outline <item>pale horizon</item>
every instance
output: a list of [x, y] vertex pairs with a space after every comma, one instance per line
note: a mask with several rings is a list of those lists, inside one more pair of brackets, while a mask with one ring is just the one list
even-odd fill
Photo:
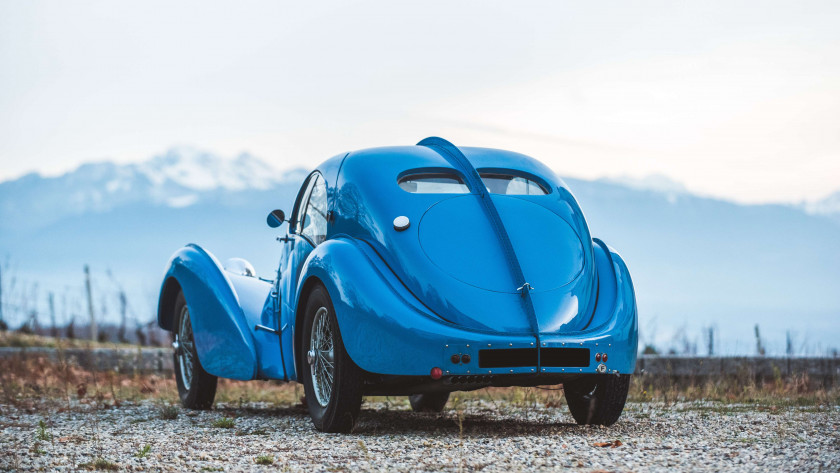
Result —
[[[819, 201], [840, 192], [840, 188], [821, 197], [815, 199], [786, 202], [779, 201], [755, 202], [742, 202], [727, 196], [711, 195], [689, 188], [682, 182], [660, 173], [655, 173], [638, 176], [627, 174], [620, 174], [597, 176], [575, 176], [563, 174], [560, 170], [554, 169], [559, 177], [595, 181], [601, 180], [614, 183], [632, 188], [650, 190], [671, 194], [684, 192], [696, 197], [706, 198], [725, 201], [741, 205], [780, 205], [795, 206]], [[85, 165], [108, 163], [113, 163], [119, 165], [138, 165], [175, 150], [179, 151], [190, 150], [197, 152], [210, 154], [224, 161], [232, 161], [242, 155], [250, 155], [269, 165], [281, 174], [310, 169], [306, 164], [287, 165], [282, 161], [272, 160], [246, 150], [224, 155], [203, 147], [184, 144], [178, 144], [166, 148], [140, 159], [125, 160], [104, 158], [91, 160], [77, 163], [68, 168], [54, 169], [50, 172], [31, 170], [7, 179], [0, 178], [0, 184], [18, 179], [30, 174], [35, 174], [43, 178], [56, 178], [72, 172]], [[395, 144], [395, 146], [401, 146], [406, 144]]]

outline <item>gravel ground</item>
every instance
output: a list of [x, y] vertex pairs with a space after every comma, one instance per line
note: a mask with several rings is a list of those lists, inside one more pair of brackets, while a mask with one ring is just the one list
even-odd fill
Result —
[[[146, 401], [102, 409], [80, 404], [65, 408], [20, 408], [0, 404], [0, 470], [73, 470], [102, 458], [122, 470], [231, 471], [342, 471], [377, 470], [400, 471], [503, 471], [572, 469], [585, 471], [840, 471], [840, 410], [839, 406], [759, 408], [744, 404], [678, 403], [667, 406], [653, 403], [629, 404], [618, 424], [609, 428], [575, 426], [565, 406], [557, 408], [529, 407], [476, 399], [463, 402], [455, 409], [451, 401], [443, 414], [412, 414], [404, 403], [366, 402], [356, 432], [350, 435], [324, 434], [315, 431], [303, 407], [281, 408], [259, 404], [224, 407], [205, 412], [179, 411], [175, 420], [162, 420], [160, 405]], [[268, 455], [274, 462], [266, 466], [255, 463], [260, 455]], [[213, 426], [222, 418], [233, 419], [233, 427]], [[147, 444], [148, 453], [140, 455]]]

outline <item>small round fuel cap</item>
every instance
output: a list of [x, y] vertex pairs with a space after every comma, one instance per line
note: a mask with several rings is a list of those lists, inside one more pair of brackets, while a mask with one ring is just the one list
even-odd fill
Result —
[[399, 216], [394, 219], [393, 224], [395, 230], [400, 231], [404, 231], [410, 226], [410, 222], [407, 216]]

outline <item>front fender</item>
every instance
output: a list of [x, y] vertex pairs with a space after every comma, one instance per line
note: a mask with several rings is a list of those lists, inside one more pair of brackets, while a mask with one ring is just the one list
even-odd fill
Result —
[[158, 309], [158, 325], [165, 330], [174, 330], [174, 299], [179, 288], [184, 293], [192, 325], [198, 357], [203, 368], [209, 373], [221, 377], [242, 380], [253, 379], [257, 373], [257, 357], [254, 339], [248, 328], [247, 321], [234, 286], [215, 257], [197, 245], [190, 244], [176, 252], [169, 261], [161, 291]]

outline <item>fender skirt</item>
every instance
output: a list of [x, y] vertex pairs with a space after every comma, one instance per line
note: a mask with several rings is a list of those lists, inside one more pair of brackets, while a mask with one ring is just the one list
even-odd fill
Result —
[[[240, 300], [234, 285], [215, 257], [197, 245], [190, 244], [175, 253], [170, 260], [161, 290], [158, 311], [158, 325], [165, 330], [174, 330], [174, 301], [179, 289], [183, 291], [190, 314], [197, 352], [201, 365], [208, 373], [221, 377], [240, 380], [254, 379], [258, 372], [256, 345]], [[249, 286], [265, 285], [262, 303], [271, 286], [254, 278], [246, 278], [254, 281]], [[249, 294], [249, 299], [256, 297]]]

